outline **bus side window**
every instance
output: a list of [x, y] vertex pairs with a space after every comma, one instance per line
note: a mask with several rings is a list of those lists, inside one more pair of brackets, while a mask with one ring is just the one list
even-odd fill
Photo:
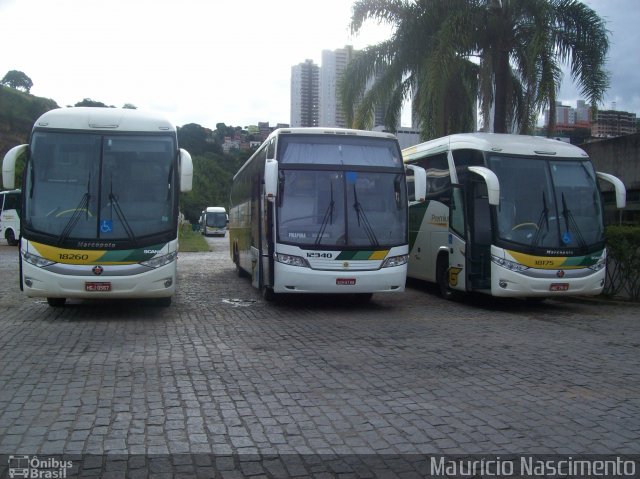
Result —
[[434, 200], [442, 203], [446, 205], [450, 205], [451, 183], [451, 179], [446, 152], [433, 156], [422, 158], [417, 162], [417, 165], [425, 169], [427, 177], [427, 185], [426, 198], [429, 200]]

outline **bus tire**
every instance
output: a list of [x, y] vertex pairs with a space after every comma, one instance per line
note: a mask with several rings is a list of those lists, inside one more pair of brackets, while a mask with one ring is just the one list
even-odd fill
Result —
[[162, 307], [169, 307], [172, 303], [172, 297], [168, 296], [170, 297], [161, 297], [156, 299], [155, 302], [157, 306]]
[[47, 297], [47, 302], [50, 307], [62, 307], [64, 306], [66, 302], [66, 298], [59, 298]]
[[6, 233], [5, 237], [9, 246], [17, 246], [19, 242], [16, 238], [13, 230], [9, 229]]
[[443, 299], [450, 300], [456, 300], [458, 296], [457, 292], [451, 289], [448, 282], [448, 256], [444, 255], [440, 255], [437, 260], [436, 271], [436, 281], [438, 285], [440, 294]]
[[272, 288], [265, 286], [264, 285], [261, 289], [261, 293], [264, 300], [268, 302], [273, 302], [277, 299], [277, 294], [274, 292]]

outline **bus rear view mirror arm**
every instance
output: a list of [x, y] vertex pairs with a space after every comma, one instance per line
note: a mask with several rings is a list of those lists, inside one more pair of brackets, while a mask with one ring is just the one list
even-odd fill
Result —
[[495, 173], [487, 168], [483, 167], [475, 166], [471, 166], [467, 168], [470, 171], [477, 174], [483, 178], [487, 186], [488, 197], [488, 201], [490, 205], [498, 206], [499, 202], [500, 192], [500, 187], [498, 178]]
[[268, 200], [272, 201], [276, 198], [277, 194], [278, 186], [278, 162], [275, 160], [266, 160], [265, 164], [264, 183], [264, 192], [265, 196]]
[[24, 144], [11, 148], [6, 154], [3, 161], [2, 170], [3, 185], [5, 189], [15, 189], [15, 165], [17, 160], [27, 148], [28, 144]]
[[624, 185], [620, 179], [612, 175], [605, 173], [600, 172], [596, 172], [597, 176], [601, 179], [610, 183], [614, 186], [615, 190], [616, 198], [616, 207], [619, 209], [626, 207], [626, 189]]
[[426, 172], [423, 168], [416, 165], [408, 164], [406, 168], [413, 171], [414, 177], [415, 199], [417, 203], [425, 201], [426, 197]]
[[193, 172], [193, 164], [192, 159], [189, 153], [185, 149], [180, 148], [180, 192], [188, 192], [192, 190]]

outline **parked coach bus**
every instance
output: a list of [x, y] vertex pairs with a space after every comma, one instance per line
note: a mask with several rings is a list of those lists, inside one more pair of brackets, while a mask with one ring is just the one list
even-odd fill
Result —
[[63, 306], [67, 298], [157, 298], [161, 304], [169, 305], [176, 286], [176, 272], [179, 192], [191, 190], [193, 168], [190, 154], [178, 148], [175, 127], [161, 117], [136, 110], [103, 108], [67, 108], [53, 110], [42, 115], [35, 123], [28, 144], [15, 147], [6, 154], [3, 163], [3, 181], [6, 188], [13, 188], [16, 158], [26, 151], [27, 159], [23, 176], [22, 223], [22, 239], [20, 249], [20, 286], [28, 297], [46, 297], [50, 306]]
[[19, 244], [20, 230], [20, 217], [21, 191], [19, 190], [0, 191], [0, 237], [5, 238], [9, 246], [15, 246]]
[[[290, 128], [275, 130], [234, 176], [230, 198], [230, 253], [240, 275], [248, 274], [268, 300], [278, 293], [355, 293], [367, 298], [378, 292], [402, 292], [405, 286], [408, 247], [407, 226], [408, 203], [405, 172], [397, 139], [392, 134], [328, 128]], [[424, 192], [424, 172], [421, 168], [409, 165], [415, 172], [417, 190]]]
[[420, 144], [403, 150], [405, 164], [422, 166], [427, 173], [427, 201], [411, 206], [409, 223], [410, 237], [409, 277], [437, 282], [444, 297], [451, 298], [460, 293], [475, 291], [503, 297], [541, 298], [562, 295], [597, 295], [602, 291], [605, 279], [606, 254], [602, 202], [597, 180], [601, 179], [614, 184], [618, 209], [624, 207], [626, 194], [623, 183], [613, 176], [595, 171], [586, 153], [579, 148], [556, 140], [516, 135], [478, 133], [454, 135]]

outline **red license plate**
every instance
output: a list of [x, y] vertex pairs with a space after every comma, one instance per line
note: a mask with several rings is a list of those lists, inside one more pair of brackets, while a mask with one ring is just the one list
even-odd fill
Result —
[[568, 291], [569, 289], [569, 284], [567, 283], [554, 283], [550, 285], [549, 290], [552, 291]]
[[86, 282], [85, 285], [85, 291], [98, 292], [102, 292], [111, 291], [111, 283], [109, 282]]
[[336, 285], [355, 285], [356, 283], [356, 279], [354, 278], [337, 278], [336, 281]]

